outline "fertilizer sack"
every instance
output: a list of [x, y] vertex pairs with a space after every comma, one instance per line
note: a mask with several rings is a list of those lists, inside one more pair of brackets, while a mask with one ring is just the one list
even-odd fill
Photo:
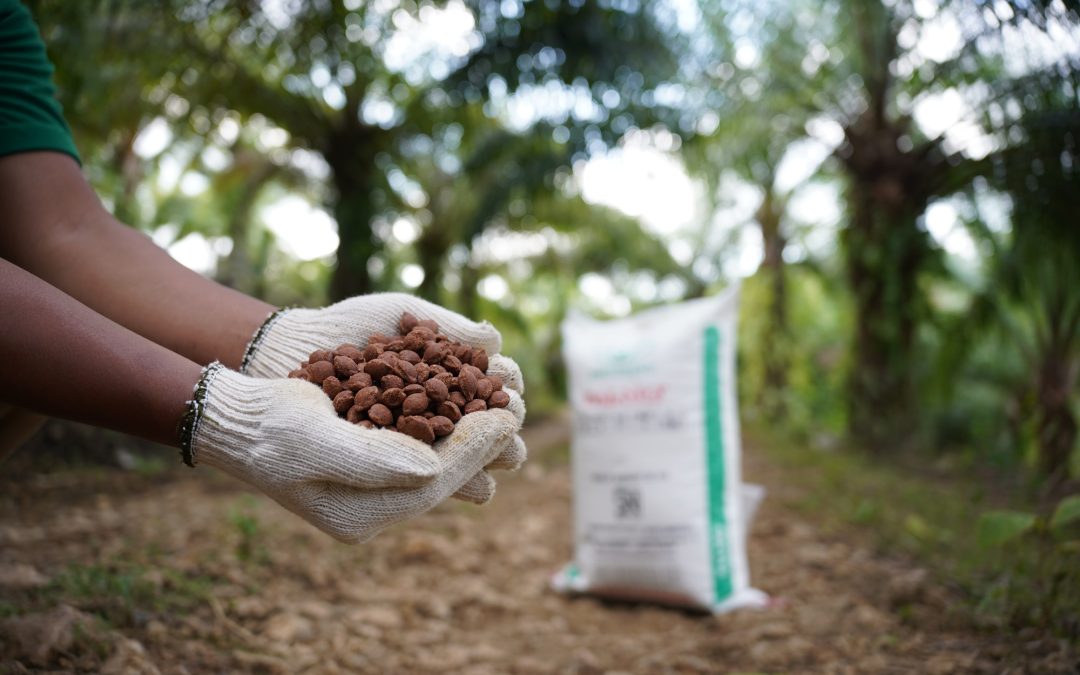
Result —
[[715, 612], [764, 603], [765, 595], [750, 587], [746, 549], [747, 519], [764, 492], [759, 486], [742, 486], [734, 364], [738, 290], [736, 286], [718, 296], [652, 309], [622, 320], [600, 321], [571, 314], [562, 325], [564, 355], [569, 377], [569, 399], [573, 412], [572, 474], [575, 559], [557, 574], [552, 583], [559, 590], [688, 606]]

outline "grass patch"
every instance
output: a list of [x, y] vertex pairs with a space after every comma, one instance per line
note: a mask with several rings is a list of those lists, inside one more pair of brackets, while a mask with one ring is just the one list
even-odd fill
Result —
[[167, 569], [154, 569], [121, 563], [107, 564], [71, 565], [54, 579], [44, 590], [43, 597], [52, 603], [66, 602], [95, 613], [111, 624], [121, 626], [130, 624], [137, 611], [158, 614], [189, 610], [209, 600], [214, 582], [207, 577], [191, 576]]
[[1039, 527], [1003, 546], [988, 546], [976, 536], [980, 519], [990, 510], [1006, 507], [1035, 511], [1036, 506], [1015, 495], [1002, 495], [986, 488], [983, 481], [959, 470], [949, 474], [923, 475], [855, 452], [814, 450], [758, 428], [745, 432], [753, 447], [787, 470], [802, 489], [789, 505], [835, 528], [855, 527], [868, 535], [883, 550], [903, 552], [923, 562], [941, 578], [962, 590], [969, 597], [972, 614], [980, 624], [1013, 629], [1034, 625], [1076, 642], [1080, 637], [1080, 562], [1072, 540], [1075, 530], [1063, 536]]
[[257, 502], [253, 495], [245, 495], [237, 499], [229, 514], [229, 521], [237, 533], [237, 541], [235, 552], [237, 559], [245, 563], [251, 563], [257, 565], [268, 565], [270, 561], [270, 554], [264, 544], [265, 534], [256, 513]]

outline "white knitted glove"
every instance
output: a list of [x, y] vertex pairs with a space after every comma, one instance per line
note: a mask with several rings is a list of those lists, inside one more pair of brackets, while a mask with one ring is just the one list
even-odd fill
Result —
[[[501, 346], [501, 336], [489, 322], [477, 323], [447, 309], [416, 297], [399, 293], [380, 293], [350, 298], [322, 309], [289, 309], [276, 312], [258, 331], [247, 348], [240, 371], [256, 377], [283, 378], [317, 349], [332, 349], [340, 344], [349, 343], [364, 346], [373, 334], [397, 335], [399, 318], [407, 311], [422, 319], [432, 319], [438, 324], [441, 332], [453, 340], [486, 350], [490, 356], [488, 374], [499, 375], [511, 400], [507, 407], [517, 418], [519, 425], [524, 421], [525, 407], [522, 398], [524, 387], [521, 371], [512, 359], [497, 354]], [[486, 471], [481, 471], [454, 496], [467, 501], [483, 504], [494, 495], [495, 482]], [[517, 469], [526, 459], [525, 446], [520, 437], [515, 437], [512, 444], [485, 469]], [[467, 416], [486, 416], [486, 411]]]
[[293, 512], [343, 543], [365, 542], [390, 525], [422, 514], [459, 490], [500, 455], [510, 455], [520, 423], [515, 415], [505, 409], [464, 416], [452, 433], [431, 447], [398, 431], [362, 428], [339, 418], [324, 393], [309, 383], [293, 379], [260, 379], [243, 376], [216, 363], [208, 366], [198, 386], [181, 442], [186, 462], [212, 465], [256, 487]]

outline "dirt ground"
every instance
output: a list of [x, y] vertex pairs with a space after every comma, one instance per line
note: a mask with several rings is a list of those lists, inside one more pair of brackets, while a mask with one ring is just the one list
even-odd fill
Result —
[[360, 547], [341, 546], [246, 487], [208, 469], [154, 472], [86, 470], [0, 478], [0, 672], [207, 673], [581, 673], [1078, 673], [1080, 657], [1059, 642], [1038, 634], [1006, 635], [974, 629], [961, 599], [912, 563], [874, 553], [853, 535], [827, 535], [821, 526], [790, 506], [799, 478], [748, 448], [746, 477], [770, 490], [751, 532], [750, 559], [754, 584], [774, 597], [771, 607], [712, 617], [663, 608], [560, 596], [549, 589], [548, 579], [570, 556], [570, 489], [563, 450], [565, 428], [550, 423], [527, 431], [532, 460], [520, 473], [501, 477], [497, 498], [483, 509], [453, 501]]

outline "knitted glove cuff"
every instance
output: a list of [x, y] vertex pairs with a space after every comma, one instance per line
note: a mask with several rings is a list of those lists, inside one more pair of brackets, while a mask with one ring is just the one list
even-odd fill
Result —
[[246, 374], [247, 369], [257, 350], [265, 339], [273, 325], [288, 312], [290, 308], [281, 308], [270, 313], [264, 322], [262, 323], [246, 346], [240, 366], [238, 370], [241, 374]]
[[186, 402], [187, 407], [179, 422], [177, 432], [182, 463], [194, 468], [197, 463], [197, 455], [193, 445], [205, 409], [207, 392], [214, 379], [220, 371], [224, 369], [224, 365], [219, 362], [215, 361], [205, 367], [194, 387], [192, 399]]

